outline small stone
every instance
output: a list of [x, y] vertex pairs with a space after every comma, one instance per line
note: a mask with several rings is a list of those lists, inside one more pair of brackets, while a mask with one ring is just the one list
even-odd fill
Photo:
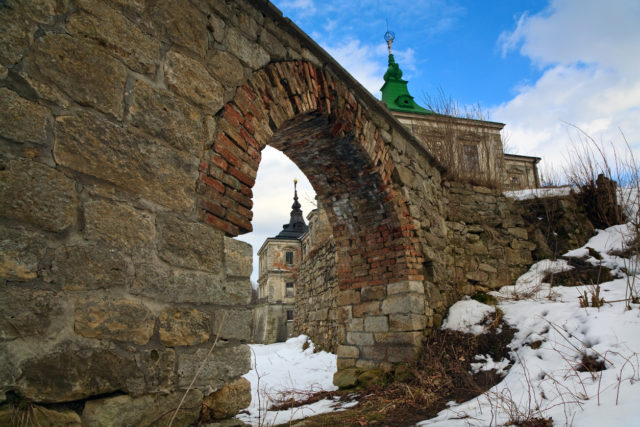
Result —
[[367, 332], [387, 332], [389, 329], [389, 325], [387, 316], [368, 316], [364, 318], [364, 330]]
[[64, 230], [76, 224], [77, 210], [77, 196], [74, 182], [65, 176], [62, 172], [37, 162], [23, 159], [16, 159], [8, 162], [4, 170], [0, 170], [0, 215], [35, 225], [45, 230], [56, 232]]
[[231, 382], [226, 384], [219, 390], [204, 398], [203, 403], [203, 416], [205, 421], [213, 419], [225, 419], [233, 416], [243, 409], [249, 406], [251, 402], [251, 383], [246, 379], [241, 377]]
[[18, 142], [30, 142], [42, 144], [51, 130], [52, 122], [52, 117], [51, 112], [47, 108], [23, 98], [14, 92], [6, 88], [0, 88], [0, 135], [8, 139]]
[[105, 339], [127, 342], [143, 345], [147, 343], [153, 333], [155, 318], [149, 309], [138, 301], [125, 299], [105, 301], [90, 297], [84, 299], [80, 299], [76, 302], [75, 311], [75, 320], [74, 329], [77, 334], [90, 338]]
[[194, 308], [192, 309], [176, 307], [171, 307], [162, 311], [158, 317], [159, 323], [159, 332], [160, 340], [168, 347], [197, 345], [208, 341], [210, 337], [210, 319], [209, 315]]

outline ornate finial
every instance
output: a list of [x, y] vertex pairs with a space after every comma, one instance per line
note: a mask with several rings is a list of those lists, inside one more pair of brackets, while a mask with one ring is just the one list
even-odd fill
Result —
[[391, 54], [392, 48], [392, 44], [395, 38], [395, 36], [394, 32], [390, 31], [387, 31], [384, 36], [385, 41], [387, 42], [389, 54]]

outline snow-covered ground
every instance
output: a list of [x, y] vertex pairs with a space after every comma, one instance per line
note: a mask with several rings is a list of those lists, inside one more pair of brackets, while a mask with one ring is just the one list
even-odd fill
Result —
[[[236, 417], [247, 424], [269, 426], [328, 412], [344, 409], [357, 403], [344, 404], [334, 400], [326, 399], [304, 406], [281, 411], [264, 411], [278, 400], [282, 401], [287, 399], [304, 400], [312, 393], [322, 391], [332, 391], [338, 388], [332, 384], [333, 375], [336, 371], [336, 355], [325, 352], [314, 353], [314, 347], [306, 336], [302, 335], [280, 343], [267, 345], [251, 344], [252, 358], [252, 370], [243, 376], [251, 382], [252, 394], [252, 402], [247, 410], [248, 414], [241, 414]], [[309, 347], [303, 350], [304, 343], [309, 342]]]
[[[608, 253], [613, 250], [622, 248], [623, 242], [632, 236], [630, 225], [618, 225], [599, 232], [582, 248], [568, 252], [567, 256], [580, 257], [589, 255], [588, 247], [598, 251], [604, 259], [588, 258], [593, 264], [606, 266], [613, 269], [612, 273], [621, 277], [600, 285], [600, 296], [606, 301], [602, 307], [580, 307], [578, 297], [586, 290], [589, 298], [596, 288], [590, 286], [568, 287], [552, 287], [542, 279], [549, 272], [559, 272], [572, 268], [564, 261], [543, 261], [536, 264], [512, 286], [508, 286], [492, 294], [500, 301], [497, 307], [504, 312], [504, 320], [518, 330], [510, 346], [515, 362], [502, 381], [487, 392], [470, 401], [459, 404], [452, 404], [435, 418], [419, 423], [424, 426], [475, 426], [506, 425], [510, 422], [532, 418], [552, 418], [554, 425], [594, 426], [640, 426], [640, 304], [631, 304], [631, 310], [627, 310], [625, 301], [630, 286], [635, 286], [635, 292], [640, 291], [640, 261], [637, 257], [627, 260]], [[449, 318], [479, 318], [473, 312], [485, 313], [488, 309], [476, 301], [467, 300], [456, 304], [450, 308]], [[580, 372], [580, 364], [585, 356], [604, 362], [605, 369], [596, 373]], [[483, 369], [482, 362], [494, 367], [500, 363], [484, 356], [474, 370]], [[458, 327], [453, 329], [477, 333], [477, 323], [468, 322], [466, 329]]]
[[[529, 418], [551, 418], [555, 426], [640, 426], [640, 305], [632, 303], [630, 311], [625, 301], [632, 286], [636, 295], [640, 292], [640, 258], [624, 259], [610, 254], [612, 250], [621, 249], [632, 233], [630, 225], [619, 225], [600, 231], [584, 247], [568, 252], [567, 256], [588, 257], [590, 248], [600, 253], [602, 260], [591, 257], [590, 262], [610, 268], [616, 279], [600, 285], [600, 296], [606, 301], [602, 307], [581, 307], [578, 298], [585, 290], [589, 298], [595, 290], [594, 286], [554, 287], [542, 281], [548, 272], [558, 273], [573, 268], [564, 260], [538, 262], [513, 285], [492, 293], [498, 300], [506, 322], [518, 330], [511, 344], [513, 364], [507, 371], [508, 360], [496, 361], [485, 355], [478, 355], [472, 369], [476, 371], [491, 369], [505, 370], [506, 375], [500, 383], [475, 399], [459, 404], [452, 403], [435, 418], [421, 422], [425, 426], [483, 426], [502, 425]], [[287, 411], [265, 413], [263, 409], [270, 405], [269, 396], [276, 396], [283, 391], [298, 391], [297, 398], [304, 398], [309, 391], [334, 390], [332, 378], [336, 368], [336, 356], [325, 352], [313, 353], [313, 346], [302, 350], [307, 337], [301, 336], [282, 343], [270, 345], [252, 345], [254, 369], [244, 376], [252, 383], [253, 400], [247, 414], [237, 417], [254, 425], [271, 425], [343, 408], [338, 402], [329, 399]], [[496, 309], [472, 300], [464, 300], [452, 306], [443, 327], [475, 333], [483, 332], [482, 320]], [[579, 371], [580, 365], [585, 357], [603, 362], [605, 369], [594, 373]]]

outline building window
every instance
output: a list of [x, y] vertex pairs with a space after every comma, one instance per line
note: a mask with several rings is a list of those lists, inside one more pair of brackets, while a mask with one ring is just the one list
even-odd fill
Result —
[[287, 282], [286, 285], [286, 297], [293, 297], [294, 295], [294, 286], [293, 282]]
[[287, 321], [293, 321], [293, 310], [287, 310], [286, 315], [287, 313]]
[[463, 147], [464, 165], [467, 171], [471, 172], [475, 172], [479, 171], [479, 162], [478, 149], [476, 145], [464, 145]]
[[288, 250], [285, 254], [286, 264], [289, 265], [293, 265], [293, 260], [294, 260], [293, 256], [293, 252], [289, 251]]

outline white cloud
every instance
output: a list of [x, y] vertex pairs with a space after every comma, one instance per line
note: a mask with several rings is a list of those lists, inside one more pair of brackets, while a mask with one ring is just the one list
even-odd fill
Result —
[[492, 117], [507, 124], [512, 144], [520, 154], [541, 155], [548, 163], [560, 165], [576, 132], [568, 123], [575, 125], [599, 141], [621, 141], [623, 132], [637, 155], [640, 150], [640, 56], [640, 32], [636, 29], [640, 18], [640, 2], [617, 0], [607, 2], [576, 0], [554, 0], [548, 9], [536, 15], [521, 17], [513, 33], [504, 33], [499, 40], [505, 54], [519, 47], [520, 54], [529, 58], [543, 70], [542, 76], [533, 84], [518, 88], [515, 98], [491, 110]]
[[315, 206], [315, 192], [306, 177], [288, 157], [281, 152], [267, 145], [262, 152], [262, 157], [259, 167], [256, 182], [253, 188], [253, 210], [254, 216], [252, 222], [254, 232], [239, 236], [238, 239], [249, 243], [253, 246], [254, 257], [252, 281], [257, 282], [257, 272], [258, 260], [257, 253], [266, 238], [275, 236], [281, 231], [283, 224], [289, 223], [291, 208], [293, 201], [293, 180], [298, 179], [298, 194], [300, 203], [305, 217]]

